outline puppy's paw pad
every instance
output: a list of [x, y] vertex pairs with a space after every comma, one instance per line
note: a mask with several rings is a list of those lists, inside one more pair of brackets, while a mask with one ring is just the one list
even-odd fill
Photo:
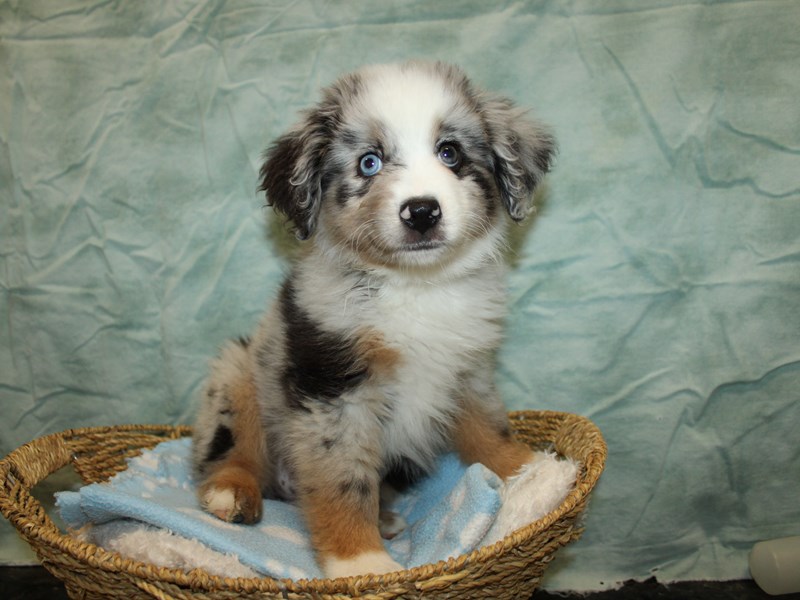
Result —
[[379, 528], [381, 535], [384, 539], [391, 540], [404, 531], [407, 525], [406, 521], [398, 514], [392, 511], [382, 510], [379, 516]]
[[324, 571], [327, 577], [332, 579], [336, 578], [371, 574], [378, 575], [399, 571], [405, 568], [396, 562], [384, 551], [372, 551], [363, 553], [352, 558], [346, 559], [329, 558], [323, 561], [324, 567]]
[[241, 487], [219, 487], [211, 486], [204, 491], [201, 502], [205, 510], [225, 522], [240, 524], [250, 524], [258, 522], [261, 518], [262, 508], [262, 499], [260, 491], [249, 486]]

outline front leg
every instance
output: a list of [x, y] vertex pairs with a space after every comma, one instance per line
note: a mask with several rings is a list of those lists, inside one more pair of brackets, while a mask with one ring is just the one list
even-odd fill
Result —
[[337, 416], [308, 415], [307, 423], [296, 431], [291, 440], [291, 451], [297, 484], [299, 504], [303, 512], [319, 562], [326, 576], [330, 578], [368, 574], [381, 574], [404, 569], [385, 551], [379, 528], [379, 498], [381, 458], [379, 440], [379, 428], [367, 411], [352, 404], [333, 411]]
[[253, 523], [260, 520], [262, 511], [262, 494], [270, 477], [270, 465], [267, 441], [256, 396], [256, 391], [245, 340], [225, 346], [220, 356], [212, 365], [212, 371], [206, 386], [205, 397], [196, 421], [193, 439], [193, 469], [198, 485], [199, 500], [204, 509], [222, 520], [235, 523]]
[[470, 390], [465, 392], [460, 403], [460, 410], [456, 418], [454, 437], [455, 447], [466, 464], [481, 463], [504, 480], [518, 473], [520, 468], [534, 459], [534, 453], [529, 447], [513, 438], [504, 406], [495, 394], [479, 395]]

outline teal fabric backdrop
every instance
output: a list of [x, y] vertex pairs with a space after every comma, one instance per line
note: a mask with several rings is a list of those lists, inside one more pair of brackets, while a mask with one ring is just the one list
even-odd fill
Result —
[[[544, 584], [551, 589], [597, 589], [628, 578], [693, 579], [747, 577], [746, 552], [756, 540], [800, 533], [800, 3], [793, 0], [688, 3], [666, 0], [447, 2], [208, 1], [204, 2], [10, 0], [0, 10], [0, 454], [40, 435], [72, 427], [135, 422], [190, 423], [207, 361], [224, 339], [249, 332], [286, 270], [288, 238], [255, 192], [260, 153], [335, 76], [365, 63], [420, 57], [456, 61], [482, 85], [509, 95], [553, 126], [562, 147], [557, 165], [540, 197], [538, 217], [516, 232], [508, 337], [501, 352], [497, 380], [509, 407], [557, 409], [588, 415], [602, 428], [610, 448], [608, 467], [587, 514], [585, 537], [562, 554]], [[3, 521], [0, 558], [9, 564], [32, 560]]]

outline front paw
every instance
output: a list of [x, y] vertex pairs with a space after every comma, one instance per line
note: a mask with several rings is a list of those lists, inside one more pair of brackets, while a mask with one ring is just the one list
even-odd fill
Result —
[[261, 492], [257, 482], [252, 475], [241, 469], [227, 469], [220, 472], [200, 488], [200, 501], [203, 509], [225, 522], [234, 523], [252, 524], [260, 521], [262, 514], [263, 501]]
[[326, 576], [331, 579], [343, 577], [372, 574], [377, 575], [404, 570], [403, 566], [396, 562], [384, 551], [373, 551], [363, 553], [349, 559], [329, 558], [322, 560], [323, 570]]

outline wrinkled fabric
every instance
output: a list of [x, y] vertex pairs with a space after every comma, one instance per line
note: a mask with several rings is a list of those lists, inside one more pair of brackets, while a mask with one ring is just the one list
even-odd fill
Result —
[[[538, 215], [513, 233], [508, 334], [499, 354], [497, 384], [510, 409], [559, 409], [587, 415], [600, 426], [609, 444], [608, 466], [587, 514], [585, 537], [562, 552], [543, 582], [549, 589], [598, 589], [628, 578], [658, 577], [661, 581], [747, 577], [746, 554], [757, 540], [800, 534], [800, 121], [797, 100], [800, 95], [800, 4], [792, 0], [688, 3], [669, 0], [466, 2], [337, 3], [279, 0], [272, 2], [129, 2], [12, 0], [0, 6], [0, 451], [4, 453], [37, 436], [71, 427], [138, 422], [190, 423], [207, 362], [223, 339], [250, 331], [286, 272], [288, 239], [283, 222], [270, 216], [256, 190], [261, 153], [337, 75], [365, 63], [420, 57], [458, 62], [482, 86], [507, 94], [552, 125], [561, 146], [558, 162], [538, 198]], [[22, 550], [4, 521], [1, 560], [13, 562]]]

